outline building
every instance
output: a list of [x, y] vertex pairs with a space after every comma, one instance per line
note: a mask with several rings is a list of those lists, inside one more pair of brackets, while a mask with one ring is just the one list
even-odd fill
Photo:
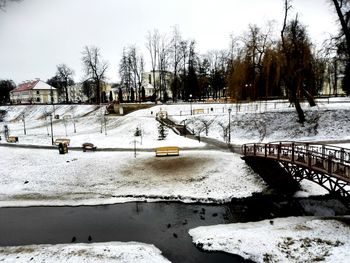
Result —
[[10, 92], [10, 99], [12, 103], [34, 103], [32, 104], [39, 103], [58, 103], [58, 93], [56, 89], [48, 84], [44, 82], [39, 79], [34, 79], [36, 80], [28, 81], [24, 82], [18, 85], [15, 89]]
[[[162, 71], [156, 70], [153, 75], [153, 72], [144, 72], [142, 75], [142, 85], [145, 89], [145, 90], [147, 94], [146, 88], [149, 90], [153, 87], [154, 83], [156, 88], [153, 91], [153, 93], [156, 92], [157, 98], [163, 99], [164, 97], [164, 92], [166, 92], [168, 98], [172, 98], [171, 83], [173, 79], [173, 75], [171, 72], [167, 71]], [[162, 89], [160, 89], [160, 86], [162, 86]]]

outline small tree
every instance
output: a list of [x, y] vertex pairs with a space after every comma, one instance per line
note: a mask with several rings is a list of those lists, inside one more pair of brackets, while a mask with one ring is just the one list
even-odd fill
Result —
[[223, 138], [226, 142], [226, 140], [228, 133], [228, 125], [224, 124], [226, 123], [219, 122], [218, 124], [222, 129]]
[[205, 119], [200, 119], [201, 122], [204, 128], [206, 136], [208, 136], [209, 129], [210, 125], [214, 122], [214, 119], [209, 120]]
[[160, 123], [158, 126], [158, 131], [159, 135], [158, 136], [158, 140], [165, 140], [165, 138], [166, 138], [168, 134], [168, 130], [167, 129], [163, 123]]
[[6, 103], [10, 102], [10, 91], [14, 89], [16, 87], [14, 82], [11, 80], [0, 80], [0, 104]]
[[134, 134], [135, 137], [138, 137], [142, 135], [141, 129], [138, 127], [137, 126]]
[[119, 88], [118, 93], [118, 99], [119, 103], [122, 103], [123, 101], [123, 93], [122, 88]]

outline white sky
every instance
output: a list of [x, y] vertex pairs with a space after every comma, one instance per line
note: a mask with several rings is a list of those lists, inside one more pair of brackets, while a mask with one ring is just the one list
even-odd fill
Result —
[[[118, 67], [123, 47], [135, 43], [142, 51], [147, 61], [149, 56], [145, 47], [147, 31], [157, 28], [162, 33], [170, 33], [174, 25], [178, 25], [183, 37], [187, 39], [196, 39], [198, 52], [203, 53], [212, 49], [223, 49], [228, 47], [230, 33], [238, 35], [247, 29], [249, 23], [263, 27], [268, 20], [278, 20], [277, 29], [279, 32], [283, 15], [283, 0], [146, 0], [23, 0], [20, 4], [12, 3], [8, 5], [6, 12], [0, 12], [0, 79], [12, 79], [17, 83], [38, 77], [45, 81], [54, 75], [58, 64], [65, 63], [75, 71], [75, 81], [80, 81], [82, 77], [81, 53], [85, 45], [94, 45], [100, 48], [104, 59], [111, 63], [108, 73], [109, 81], [118, 81]], [[337, 29], [336, 18], [329, 0], [293, 0], [293, 17], [298, 11], [301, 22], [307, 26], [312, 40], [321, 43], [331, 33], [335, 33]], [[144, 69], [149, 70], [149, 65]]]

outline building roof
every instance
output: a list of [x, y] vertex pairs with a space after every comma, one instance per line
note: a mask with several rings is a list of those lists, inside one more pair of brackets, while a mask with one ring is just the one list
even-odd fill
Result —
[[35, 80], [27, 81], [20, 84], [13, 90], [10, 92], [21, 92], [29, 90], [55, 90], [55, 88], [44, 82], [39, 79], [37, 79]]

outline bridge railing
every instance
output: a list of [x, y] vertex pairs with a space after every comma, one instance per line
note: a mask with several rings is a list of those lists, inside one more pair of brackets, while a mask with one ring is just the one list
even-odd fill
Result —
[[295, 142], [274, 142], [272, 143], [258, 143], [246, 144], [242, 146], [242, 154], [246, 156], [256, 156], [285, 161], [314, 169], [332, 175], [348, 182], [350, 182], [350, 149], [347, 149], [328, 145], [307, 143]]

